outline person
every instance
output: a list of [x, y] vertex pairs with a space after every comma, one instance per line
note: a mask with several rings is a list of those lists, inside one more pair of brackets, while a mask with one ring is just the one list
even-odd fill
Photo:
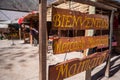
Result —
[[34, 46], [37, 46], [38, 42], [38, 34], [39, 34], [38, 30], [32, 27], [30, 27], [31, 32], [30, 30], [30, 32], [33, 37], [34, 41], [33, 39], [34, 43]]
[[23, 35], [24, 43], [28, 43], [28, 34], [30, 33], [30, 29], [29, 25], [25, 24], [21, 24], [22, 32], [23, 30]]

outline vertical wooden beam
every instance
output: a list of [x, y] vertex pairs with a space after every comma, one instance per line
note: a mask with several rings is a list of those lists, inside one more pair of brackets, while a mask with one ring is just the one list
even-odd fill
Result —
[[26, 43], [25, 38], [26, 38], [25, 33], [25, 24], [22, 25], [23, 29], [23, 35], [24, 43]]
[[[87, 70], [85, 74], [85, 80], [91, 80], [91, 69], [89, 70]], [[85, 36], [93, 36], [94, 34], [94, 30], [86, 30], [85, 32]], [[89, 6], [89, 14], [95, 14], [95, 7], [91, 6]], [[87, 55], [85, 56], [89, 55], [90, 51], [92, 50], [88, 49], [84, 51], [84, 55]], [[95, 0], [90, 0], [93, 1], [97, 1]]]
[[31, 33], [29, 33], [30, 43], [32, 46], [33, 42], [33, 37]]
[[19, 38], [21, 41], [21, 28], [19, 26]]
[[61, 37], [61, 31], [62, 30], [58, 29], [58, 37]]
[[38, 70], [40, 70], [39, 74], [40, 72], [39, 76], [39, 80], [46, 80], [46, 68], [47, 70], [46, 65], [46, 61], [47, 47], [47, 43], [46, 45], [47, 41], [46, 42], [47, 38], [46, 39], [47, 32], [47, 27], [46, 16], [46, 12], [47, 0], [39, 0], [39, 65], [40, 69]]
[[[32, 46], [33, 44], [33, 37], [32, 33], [29, 33], [30, 43]], [[32, 24], [30, 24], [30, 32], [32, 32]]]
[[[94, 32], [94, 30], [86, 30], [85, 32], [85, 36], [93, 36]], [[89, 14], [95, 14], [95, 7], [91, 6], [89, 6]], [[89, 52], [89, 49], [88, 49], [84, 51], [84, 55], [87, 56]], [[97, 0], [90, 0], [95, 2]]]
[[112, 42], [113, 30], [113, 23], [114, 15], [114, 11], [111, 12], [110, 23], [110, 29], [109, 33], [110, 31], [109, 37], [110, 35], [109, 40], [109, 49], [110, 53], [108, 58], [107, 61], [106, 68], [105, 77], [109, 78], [110, 76], [110, 60], [112, 52]]

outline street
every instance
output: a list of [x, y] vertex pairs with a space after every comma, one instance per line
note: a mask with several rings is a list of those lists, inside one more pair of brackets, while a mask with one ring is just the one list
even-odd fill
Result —
[[14, 41], [15, 45], [11, 45], [12, 43], [12, 41], [10, 40], [1, 40], [0, 43], [0, 80], [38, 80], [38, 74], [39, 70], [38, 69], [39, 65], [38, 61], [39, 63], [38, 59], [39, 61], [38, 56], [39, 58], [38, 53], [38, 48], [36, 47], [34, 47], [29, 44], [23, 44], [23, 41]]

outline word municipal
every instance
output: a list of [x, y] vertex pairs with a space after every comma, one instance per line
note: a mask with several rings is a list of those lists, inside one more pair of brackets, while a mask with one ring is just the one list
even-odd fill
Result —
[[96, 53], [93, 54], [82, 59], [78, 59], [78, 58], [66, 61], [62, 63], [50, 66], [49, 69], [49, 80], [64, 80], [62, 79], [67, 78], [77, 74], [83, 71], [91, 69], [101, 64], [107, 59], [108, 55], [108, 49], [107, 51]]

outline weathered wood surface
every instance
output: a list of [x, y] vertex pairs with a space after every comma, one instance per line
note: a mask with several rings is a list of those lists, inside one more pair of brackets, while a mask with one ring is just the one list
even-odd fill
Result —
[[47, 7], [46, 9], [47, 1], [48, 0], [39, 0], [39, 68], [40, 66], [39, 71], [40, 69], [39, 74], [39, 80], [47, 80], [47, 76], [46, 78], [47, 74], [46, 76], [47, 72], [46, 74], [47, 70], [46, 63], [47, 65], [46, 61], [47, 47], [48, 47], [47, 42], [47, 35], [46, 37], [47, 33], [47, 26], [46, 17], [46, 13]]
[[67, 78], [77, 74], [83, 71], [88, 70], [97, 66], [101, 64], [107, 59], [108, 55], [108, 51], [109, 53], [108, 49], [107, 51], [96, 53], [93, 54], [83, 58], [84, 59], [81, 59], [77, 58], [66, 61], [59, 64], [53, 65], [49, 67], [49, 80], [64, 80], [62, 79]]
[[68, 37], [62, 37], [57, 39], [53, 41], [53, 53], [56, 54], [62, 54], [66, 52], [70, 52], [74, 51], [83, 50], [89, 48], [93, 48], [99, 46], [108, 46], [108, 36], [106, 35], [102, 36], [96, 36], [92, 37], [88, 36], [84, 37], [72, 37], [74, 38], [70, 37], [72, 38]]
[[105, 75], [105, 76], [109, 78], [110, 76], [110, 62], [112, 51], [112, 42], [113, 38], [112, 40], [113, 34], [113, 26], [114, 14], [116, 12], [112, 11], [111, 13], [110, 22], [110, 30], [109, 37], [110, 35], [109, 42], [109, 48], [110, 54], [107, 60], [106, 68]]
[[53, 6], [52, 13], [52, 28], [55, 29], [64, 29], [62, 30], [67, 29], [75, 29], [79, 30], [92, 29], [108, 29], [109, 25], [109, 23], [108, 25], [109, 21], [108, 16], [98, 15], [92, 14], [88, 14], [82, 13], [78, 11], [74, 11], [66, 9], [54, 8]]

